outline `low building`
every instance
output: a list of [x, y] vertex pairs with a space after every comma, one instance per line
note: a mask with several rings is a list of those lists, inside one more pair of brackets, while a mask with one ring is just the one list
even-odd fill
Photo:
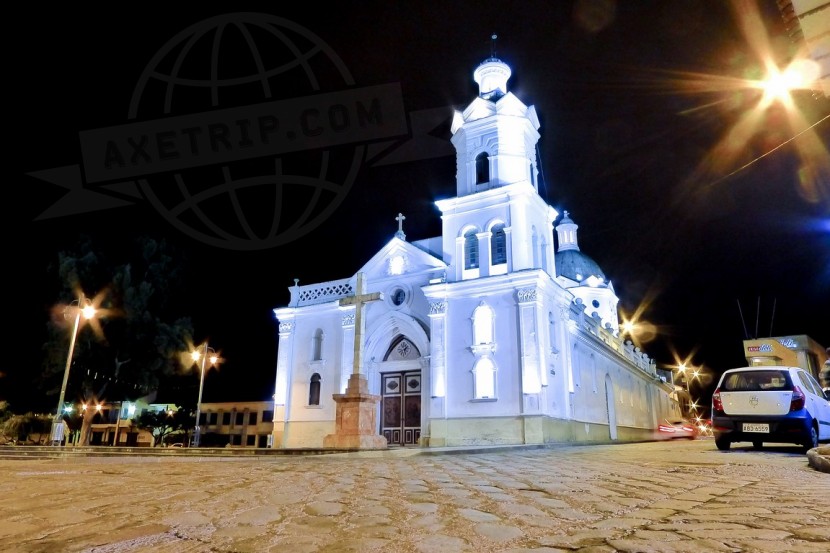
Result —
[[[96, 446], [143, 447], [151, 447], [155, 445], [155, 440], [151, 433], [146, 430], [137, 428], [132, 421], [146, 411], [161, 411], [174, 412], [179, 408], [172, 404], [148, 403], [141, 399], [134, 401], [117, 401], [81, 406], [80, 410], [91, 409], [95, 411], [89, 426], [89, 445]], [[76, 430], [69, 438], [70, 443], [80, 443], [80, 430]]]
[[273, 430], [274, 408], [273, 402], [267, 401], [260, 402], [240, 402], [202, 403], [200, 407], [199, 425], [201, 429], [200, 447], [270, 447]]
[[830, 386], [830, 376], [824, 368], [828, 361], [827, 349], [807, 335], [794, 335], [790, 336], [773, 337], [747, 340], [743, 341], [745, 357], [749, 366], [768, 365], [780, 365], [801, 367], [811, 373], [824, 386]]

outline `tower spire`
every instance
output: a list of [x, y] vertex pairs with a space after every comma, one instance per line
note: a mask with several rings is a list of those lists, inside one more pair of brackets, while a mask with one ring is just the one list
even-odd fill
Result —
[[496, 42], [497, 38], [498, 38], [496, 33], [491, 34], [491, 58], [496, 58]]

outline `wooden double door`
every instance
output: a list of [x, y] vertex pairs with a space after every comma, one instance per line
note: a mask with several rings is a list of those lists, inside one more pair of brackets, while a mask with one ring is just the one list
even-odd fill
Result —
[[421, 370], [411, 371], [382, 373], [381, 388], [382, 392], [381, 413], [381, 434], [386, 438], [389, 445], [418, 445], [421, 432]]

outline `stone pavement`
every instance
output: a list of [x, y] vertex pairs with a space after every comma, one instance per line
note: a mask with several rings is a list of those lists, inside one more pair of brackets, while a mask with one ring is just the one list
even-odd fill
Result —
[[516, 552], [520, 551], [643, 552], [822, 552], [830, 551], [830, 476], [809, 466], [804, 455], [791, 448], [734, 448], [719, 453], [710, 439], [693, 441], [478, 451], [393, 450], [298, 457], [143, 457], [0, 460], [0, 551], [5, 553], [76, 552], [98, 553], [275, 552]]

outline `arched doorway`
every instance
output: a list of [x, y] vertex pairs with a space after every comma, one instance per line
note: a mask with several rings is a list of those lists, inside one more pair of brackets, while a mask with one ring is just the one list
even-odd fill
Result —
[[381, 395], [381, 401], [378, 407], [378, 432], [386, 437], [389, 445], [418, 445], [428, 419], [430, 379], [428, 367], [429, 340], [425, 330], [426, 326], [410, 315], [395, 310], [378, 319], [367, 330], [366, 353], [370, 393]]
[[377, 365], [380, 378], [381, 403], [380, 408], [380, 434], [387, 438], [387, 444], [406, 446], [419, 444], [421, 433], [421, 407], [423, 387], [420, 362], [421, 353], [412, 341], [401, 334], [393, 339], [381, 363]]

